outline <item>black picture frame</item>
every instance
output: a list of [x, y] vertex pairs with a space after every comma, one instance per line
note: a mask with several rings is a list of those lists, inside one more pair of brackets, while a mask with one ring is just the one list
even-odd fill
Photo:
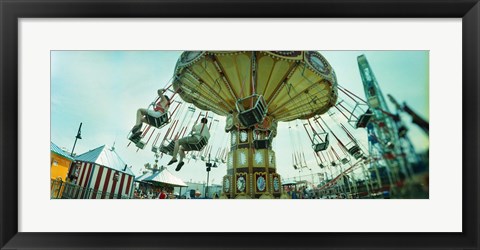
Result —
[[[54, 0], [0, 0], [1, 32], [1, 80], [0, 91], [1, 95], [0, 128], [1, 147], [0, 156], [0, 249], [177, 249], [220, 249], [243, 248], [260, 249], [266, 248], [279, 249], [313, 248], [319, 249], [479, 249], [479, 195], [478, 146], [479, 117], [478, 113], [479, 73], [480, 5], [477, 0], [416, 0], [412, 1], [390, 0], [325, 0], [288, 0], [229, 1], [213, 0], [145, 0], [141, 1], [127, 0], [120, 1], [66, 0], [62, 1]], [[278, 17], [323, 18], [327, 17], [346, 18], [352, 17], [387, 18], [462, 18], [463, 66], [462, 75], [463, 153], [462, 157], [463, 183], [462, 203], [463, 215], [463, 233], [219, 233], [22, 233], [18, 232], [18, 201], [17, 197], [18, 135], [18, 18], [60, 18], [104, 17], [113, 18], [126, 18], [174, 17], [179, 18], [202, 17]], [[457, 169], [461, 166], [450, 166]]]

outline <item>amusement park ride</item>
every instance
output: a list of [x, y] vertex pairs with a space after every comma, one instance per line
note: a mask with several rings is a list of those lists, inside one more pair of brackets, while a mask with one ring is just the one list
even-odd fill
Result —
[[[225, 132], [229, 134], [230, 144], [225, 141], [217, 150], [213, 163], [226, 163], [227, 171], [223, 179], [222, 198], [280, 198], [283, 192], [281, 178], [277, 171], [276, 157], [271, 144], [277, 133], [278, 122], [301, 121], [312, 146], [313, 154], [320, 168], [326, 170], [338, 166], [341, 173], [336, 176], [330, 171], [332, 178], [324, 183], [320, 190], [333, 189], [350, 193], [359, 192], [353, 171], [360, 168], [364, 172], [368, 193], [385, 190], [392, 192], [405, 180], [412, 177], [420, 160], [407, 136], [407, 128], [400, 119], [399, 112], [405, 112], [413, 117], [414, 122], [428, 133], [428, 123], [419, 117], [406, 104], [402, 107], [390, 96], [397, 109], [397, 114], [391, 113], [365, 56], [358, 56], [358, 64], [365, 91], [366, 101], [338, 84], [334, 70], [323, 56], [315, 51], [187, 51], [182, 53], [176, 64], [172, 84], [165, 89], [172, 92], [170, 112], [157, 119], [148, 118], [147, 126], [139, 133], [128, 138], [140, 149], [144, 149], [157, 129], [170, 125], [159, 144], [160, 131], [152, 142], [152, 151], [157, 155], [172, 154], [174, 140], [184, 136], [190, 126], [197, 108], [201, 110], [195, 121], [195, 126], [201, 117], [209, 117], [209, 130], [215, 132], [219, 122], [213, 114], [226, 117]], [[190, 160], [201, 159], [211, 165], [212, 146], [205, 139], [185, 146], [190, 153]], [[368, 137], [368, 148], [341, 122], [332, 125], [327, 123], [324, 115], [331, 115], [336, 109], [354, 129], [366, 129]], [[298, 150], [294, 148], [292, 158], [294, 169], [306, 168], [305, 149]], [[177, 93], [182, 102], [172, 100]], [[345, 100], [339, 98], [339, 91], [345, 95]]]

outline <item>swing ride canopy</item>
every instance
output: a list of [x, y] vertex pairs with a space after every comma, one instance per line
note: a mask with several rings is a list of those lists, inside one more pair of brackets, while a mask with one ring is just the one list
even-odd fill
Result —
[[263, 96], [268, 110], [266, 117], [275, 121], [290, 121], [296, 119], [307, 119], [325, 112], [334, 105], [337, 99], [337, 83], [334, 71], [325, 58], [319, 53], [315, 51], [185, 51], [179, 58], [175, 68], [173, 84], [174, 88], [184, 101], [191, 103], [203, 110], [209, 110], [219, 115], [224, 116], [237, 113], [236, 104], [237, 100], [251, 96], [255, 94]]

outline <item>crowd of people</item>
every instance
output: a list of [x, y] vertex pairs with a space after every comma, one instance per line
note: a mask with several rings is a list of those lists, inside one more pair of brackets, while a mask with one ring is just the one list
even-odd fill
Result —
[[134, 199], [177, 199], [178, 197], [174, 194], [173, 189], [174, 191], [173, 187], [165, 187], [149, 188], [142, 186], [138, 187], [140, 188], [135, 188], [134, 193]]
[[[297, 187], [294, 185], [288, 185], [284, 187], [284, 191], [288, 196], [288, 198], [293, 199], [345, 199], [348, 197], [343, 193], [336, 192], [333, 190], [328, 190], [320, 191], [316, 188], [310, 188], [306, 186], [301, 186]], [[349, 197], [347, 198], [351, 198], [353, 197]]]

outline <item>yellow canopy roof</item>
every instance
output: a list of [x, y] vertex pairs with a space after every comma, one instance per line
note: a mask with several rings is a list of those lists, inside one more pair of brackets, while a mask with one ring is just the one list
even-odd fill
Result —
[[192, 103], [200, 109], [212, 111], [219, 115], [236, 114], [236, 101], [254, 94], [263, 95], [268, 108], [267, 116], [269, 120], [280, 121], [288, 121], [296, 119], [306, 119], [318, 114], [322, 114], [335, 104], [337, 98], [336, 77], [333, 69], [324, 57], [316, 51], [186, 51], [179, 58], [175, 69], [173, 86], [185, 102]]

